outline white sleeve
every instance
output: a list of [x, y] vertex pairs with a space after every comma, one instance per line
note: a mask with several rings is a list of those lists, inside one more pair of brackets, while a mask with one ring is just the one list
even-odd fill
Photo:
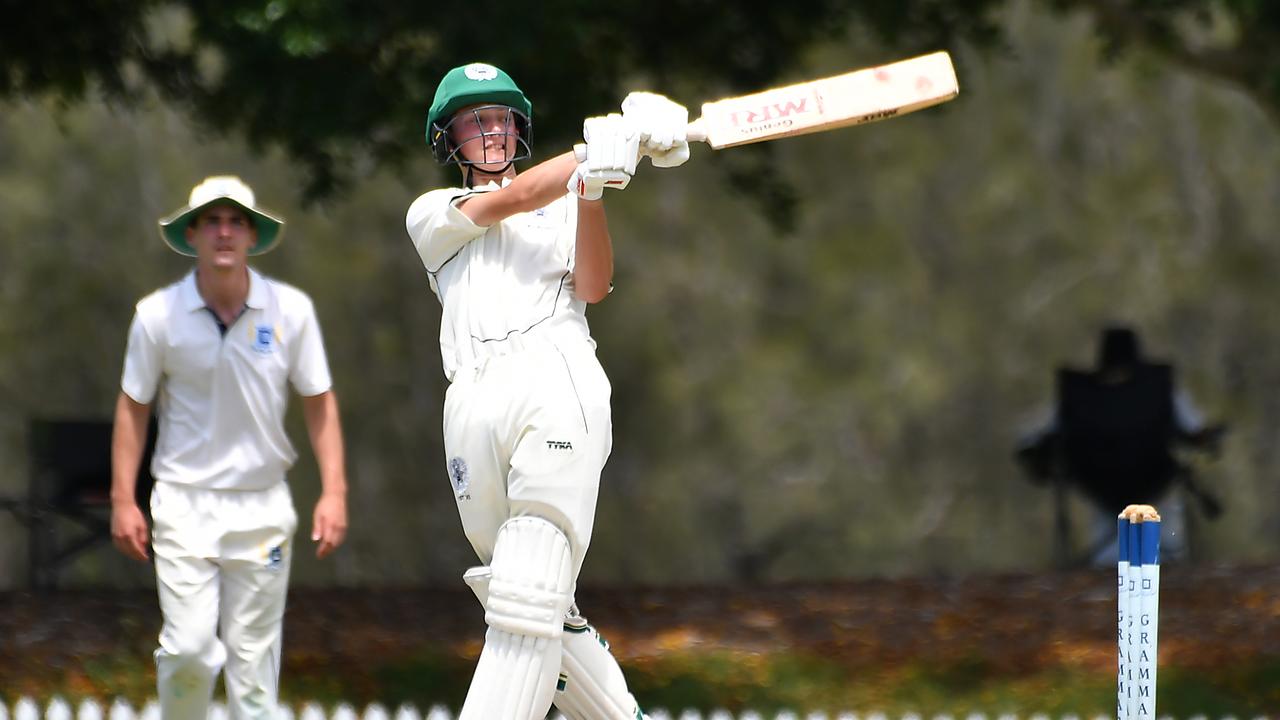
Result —
[[471, 191], [454, 188], [431, 191], [419, 197], [410, 207], [406, 216], [406, 228], [427, 271], [435, 273], [468, 242], [484, 234], [487, 228], [477, 225], [456, 206], [457, 201], [470, 195]]
[[1020, 424], [1021, 428], [1016, 444], [1017, 448], [1029, 448], [1041, 442], [1051, 435], [1057, 432], [1059, 428], [1059, 422], [1058, 407], [1044, 407], [1035, 411], [1034, 415]]
[[571, 194], [561, 201], [565, 207], [565, 228], [561, 239], [565, 244], [565, 251], [568, 256], [568, 268], [572, 273], [576, 268], [576, 255], [578, 220], [578, 208], [577, 197]]
[[140, 312], [135, 312], [129, 331], [121, 381], [121, 390], [138, 404], [149, 404], [153, 401], [158, 388], [163, 368], [163, 352], [160, 344], [149, 330]]
[[1176, 389], [1173, 398], [1175, 421], [1179, 430], [1185, 433], [1193, 433], [1203, 430], [1205, 423], [1201, 413], [1189, 394], [1181, 389]]
[[293, 355], [289, 375], [290, 381], [297, 393], [305, 397], [310, 397], [324, 393], [332, 388], [332, 380], [326, 356], [321, 332], [313, 305], [308, 299], [305, 304], [300, 323], [293, 341]]

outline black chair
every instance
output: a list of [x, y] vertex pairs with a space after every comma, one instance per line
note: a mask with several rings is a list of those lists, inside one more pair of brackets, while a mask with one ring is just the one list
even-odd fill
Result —
[[1117, 375], [1104, 372], [1060, 369], [1057, 374], [1057, 430], [1039, 446], [1022, 450], [1020, 459], [1031, 474], [1052, 480], [1055, 493], [1055, 559], [1063, 568], [1083, 564], [1101, 548], [1090, 548], [1080, 556], [1073, 556], [1068, 506], [1068, 489], [1075, 488], [1101, 511], [1117, 515], [1130, 503], [1155, 504], [1177, 483], [1200, 503], [1203, 513], [1211, 519], [1222, 513], [1218, 500], [1197, 485], [1191, 468], [1179, 460], [1174, 450], [1180, 443], [1201, 449], [1214, 449], [1223, 430], [1216, 427], [1193, 436], [1182, 433], [1177, 424], [1173, 402], [1174, 372], [1170, 365], [1142, 362]]
[[[29, 558], [28, 583], [32, 589], [53, 589], [57, 584], [59, 571], [83, 553], [110, 539], [111, 446], [112, 425], [110, 421], [75, 419], [35, 419], [30, 422], [28, 439], [29, 479], [27, 497], [0, 499], [0, 509], [8, 509], [27, 527]], [[136, 496], [145, 514], [148, 510], [153, 480], [149, 470], [156, 437], [156, 424], [153, 417], [148, 428], [147, 441], [137, 479]]]
[[1143, 363], [1131, 369], [1121, 380], [1108, 381], [1104, 374], [1064, 369], [1058, 372], [1058, 416], [1062, 465], [1068, 479], [1102, 510], [1118, 514], [1129, 504], [1154, 502], [1166, 493], [1175, 481], [1180, 467], [1171, 449], [1177, 435], [1173, 404], [1173, 369], [1167, 365]]

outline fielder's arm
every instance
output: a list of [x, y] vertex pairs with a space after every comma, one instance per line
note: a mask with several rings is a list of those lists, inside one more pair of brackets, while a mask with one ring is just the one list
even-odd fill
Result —
[[111, 531], [113, 544], [126, 556], [142, 561], [148, 560], [149, 528], [136, 499], [136, 481], [145, 446], [151, 406], [136, 402], [122, 391], [118, 397], [114, 419], [112, 439]]
[[344, 542], [347, 527], [345, 456], [337, 402], [335, 393], [330, 390], [318, 395], [303, 398], [304, 417], [321, 477], [321, 494], [314, 511], [311, 539], [317, 543], [316, 557], [323, 558]]

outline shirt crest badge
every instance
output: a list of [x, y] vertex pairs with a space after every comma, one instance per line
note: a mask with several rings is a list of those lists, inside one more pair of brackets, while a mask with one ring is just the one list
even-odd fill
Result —
[[283, 567], [283, 550], [282, 546], [274, 546], [268, 549], [266, 556], [266, 561], [265, 565], [268, 570], [277, 571]]
[[276, 348], [276, 337], [274, 327], [270, 325], [260, 324], [255, 326], [252, 346], [255, 351], [260, 353], [267, 354], [274, 352]]

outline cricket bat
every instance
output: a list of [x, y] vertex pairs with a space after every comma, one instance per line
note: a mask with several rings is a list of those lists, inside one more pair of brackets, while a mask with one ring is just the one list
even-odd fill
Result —
[[[839, 75], [702, 104], [701, 116], [686, 125], [687, 140], [707, 142], [714, 150], [813, 133], [893, 118], [951, 100], [958, 95], [958, 83], [949, 54], [944, 50], [883, 65], [860, 69]], [[579, 163], [587, 159], [586, 145], [579, 143], [573, 147]], [[605, 184], [625, 186], [625, 180]]]
[[839, 75], [702, 104], [702, 116], [688, 124], [687, 136], [690, 141], [704, 141], [717, 150], [735, 146], [824, 131], [896, 117], [954, 99], [958, 93], [958, 83], [949, 54], [944, 50], [880, 66], [860, 69]]

